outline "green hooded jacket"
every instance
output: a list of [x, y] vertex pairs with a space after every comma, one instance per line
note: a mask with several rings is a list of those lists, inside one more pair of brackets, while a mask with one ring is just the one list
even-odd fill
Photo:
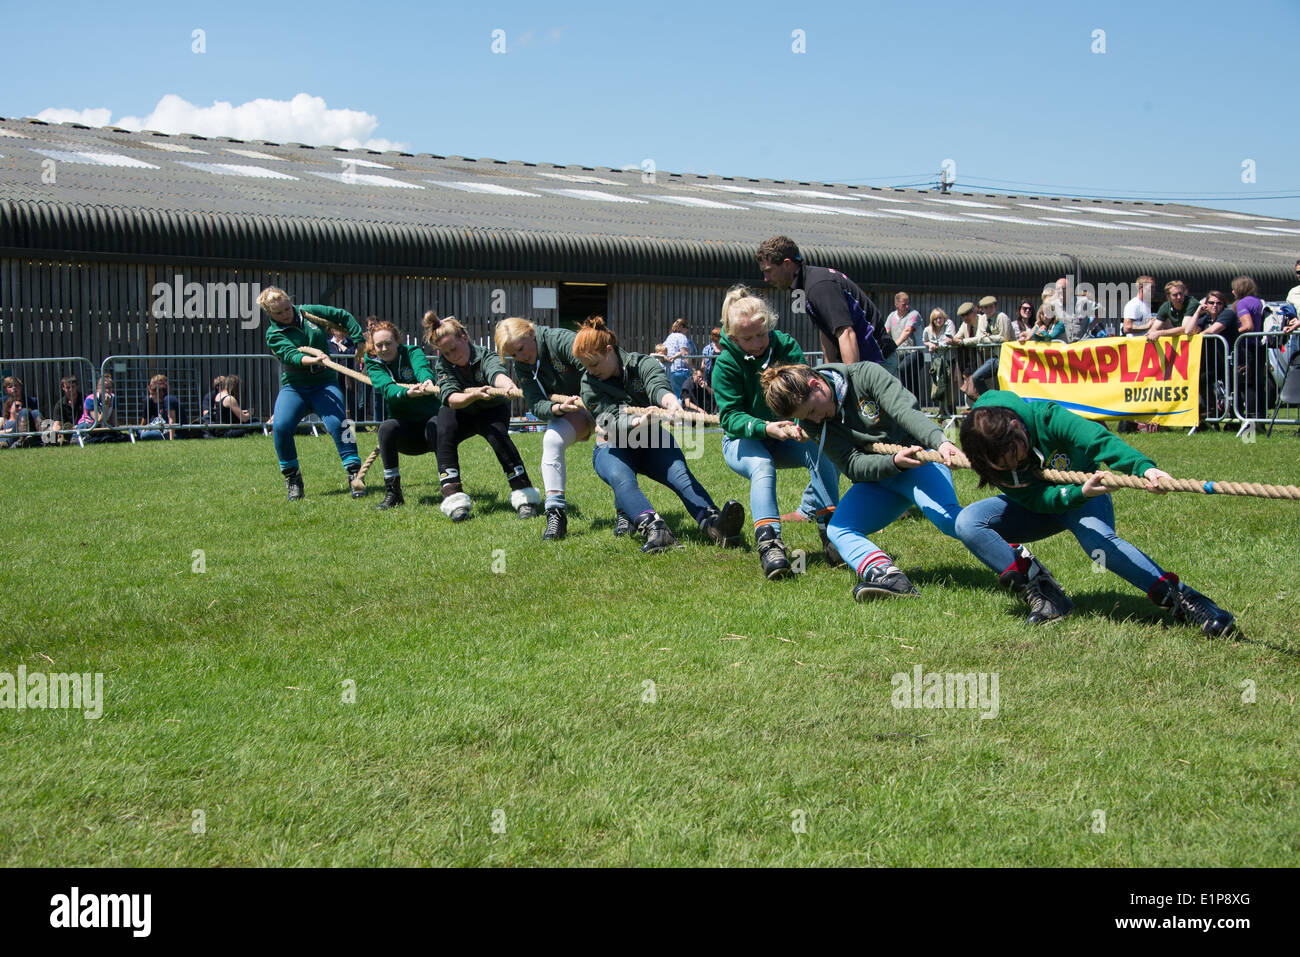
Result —
[[[1100, 463], [1117, 473], [1141, 476], [1156, 464], [1110, 432], [1101, 424], [1087, 419], [1052, 401], [1027, 401], [1010, 391], [992, 390], [982, 395], [972, 408], [999, 406], [1012, 410], [1025, 424], [1034, 460], [1033, 467], [1090, 472], [1098, 469]], [[1043, 513], [1060, 513], [1082, 505], [1086, 500], [1080, 485], [1059, 485], [1049, 483], [1032, 473], [1014, 471], [1009, 474], [1011, 485], [997, 484], [1008, 498], [1030, 510]]]
[[403, 421], [425, 421], [436, 416], [441, 408], [441, 398], [431, 395], [409, 396], [406, 389], [396, 383], [411, 384], [436, 381], [436, 377], [422, 348], [418, 345], [399, 345], [397, 358], [390, 364], [384, 362], [376, 356], [366, 356], [366, 368], [376, 393], [385, 399], [388, 415], [392, 418]]
[[365, 331], [351, 314], [345, 310], [327, 305], [294, 305], [294, 324], [283, 326], [268, 318], [265, 339], [271, 351], [282, 364], [281, 385], [314, 387], [335, 382], [335, 372], [322, 366], [303, 366], [301, 361], [305, 354], [298, 351], [298, 346], [310, 346], [320, 350], [328, 355], [329, 332], [302, 317], [302, 311], [307, 312], [345, 328], [350, 339], [359, 344], [365, 340]]
[[820, 424], [803, 419], [800, 423], [808, 434], [824, 444], [819, 454], [826, 454], [852, 482], [873, 482], [900, 474], [892, 455], [873, 453], [862, 448], [873, 443], [913, 445], [934, 449], [945, 441], [944, 432], [933, 420], [915, 408], [915, 397], [889, 372], [877, 363], [866, 361], [847, 366], [836, 363], [820, 365], [813, 371], [829, 383], [837, 404], [837, 413]]
[[[455, 366], [440, 354], [436, 363], [437, 380], [440, 387], [440, 399], [444, 404], [454, 393], [480, 386], [493, 386], [497, 375], [508, 375], [502, 362], [495, 352], [478, 345], [470, 344], [470, 359], [464, 368]], [[469, 408], [477, 407], [486, 408], [508, 403], [509, 399], [503, 396], [493, 396], [472, 404]]]
[[667, 376], [658, 360], [652, 356], [626, 352], [619, 347], [618, 352], [620, 373], [607, 380], [602, 380], [584, 371], [581, 381], [580, 393], [586, 407], [599, 423], [603, 415], [609, 417], [600, 425], [608, 431], [612, 428], [621, 427], [619, 409], [626, 404], [635, 407], [658, 406], [664, 394], [671, 392]]
[[535, 326], [537, 357], [534, 364], [526, 365], [516, 360], [512, 362], [512, 379], [521, 386], [529, 411], [540, 420], [553, 419], [551, 395], [557, 394], [569, 396], [579, 396], [584, 369], [573, 356], [572, 347], [577, 334], [566, 328]]
[[805, 357], [796, 341], [788, 334], [774, 329], [769, 334], [768, 349], [759, 357], [750, 356], [725, 335], [721, 339], [721, 352], [714, 361], [711, 378], [721, 426], [728, 437], [735, 439], [766, 438], [766, 423], [779, 420], [767, 405], [759, 382], [762, 371], [771, 366], [806, 363]]

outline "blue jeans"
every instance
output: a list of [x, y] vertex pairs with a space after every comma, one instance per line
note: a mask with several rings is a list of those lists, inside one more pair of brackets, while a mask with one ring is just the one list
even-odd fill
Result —
[[1025, 508], [1004, 496], [991, 497], [967, 506], [957, 520], [958, 533], [978, 558], [999, 575], [1013, 564], [1015, 556], [1007, 542], [1032, 542], [1066, 531], [1072, 532], [1085, 552], [1095, 559], [1101, 554], [1107, 568], [1147, 594], [1164, 573], [1154, 561], [1115, 533], [1112, 497], [1107, 494], [1086, 500], [1084, 504], [1063, 513], [1038, 513]]
[[336, 383], [325, 383], [315, 386], [282, 385], [275, 402], [274, 410], [273, 443], [282, 471], [299, 467], [294, 436], [297, 425], [310, 411], [314, 411], [322, 420], [333, 440], [345, 468], [360, 464], [355, 441], [349, 443], [342, 440], [342, 423], [346, 416], [342, 393]]
[[[997, 379], [1000, 355], [996, 355], [982, 363], [971, 375], [972, 382], [977, 390], [981, 393], [997, 387]], [[980, 385], [987, 381], [988, 385]]]
[[828, 528], [828, 536], [847, 564], [860, 575], [867, 567], [886, 556], [867, 536], [889, 525], [913, 505], [918, 506], [926, 518], [947, 536], [960, 537], [956, 529], [960, 511], [951, 472], [943, 465], [928, 463], [876, 482], [855, 483], [844, 495]]
[[596, 443], [593, 454], [593, 465], [597, 474], [614, 490], [616, 507], [636, 523], [641, 516], [655, 510], [637, 484], [637, 475], [641, 473], [676, 492], [690, 515], [698, 522], [715, 503], [689, 470], [681, 450], [669, 433], [661, 428], [657, 442], [659, 448], [628, 448]]
[[691, 372], [688, 368], [683, 370], [673, 370], [670, 374], [670, 381], [672, 390], [676, 398], [680, 400], [684, 386], [691, 378]]
[[819, 511], [837, 505], [839, 498], [839, 475], [833, 462], [823, 455], [816, 473], [811, 466], [817, 457], [817, 444], [812, 442], [801, 443], [793, 440], [723, 438], [724, 461], [732, 470], [750, 481], [751, 513], [755, 527], [764, 524], [773, 524], [780, 533], [780, 514], [776, 497], [776, 469], [803, 467], [810, 471], [810, 481], [804, 491], [799, 511], [813, 521]]

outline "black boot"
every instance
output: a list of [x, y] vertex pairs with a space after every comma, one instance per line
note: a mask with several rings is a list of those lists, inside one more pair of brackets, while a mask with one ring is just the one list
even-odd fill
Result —
[[699, 521], [699, 526], [715, 544], [725, 547], [738, 547], [741, 543], [741, 532], [744, 520], [744, 508], [737, 500], [728, 500], [720, 511], [715, 508], [710, 508]]
[[385, 498], [373, 508], [379, 510], [386, 510], [405, 504], [400, 482], [400, 476], [385, 479]]
[[1000, 576], [999, 583], [1014, 592], [1026, 601], [1030, 610], [1025, 623], [1032, 625], [1044, 624], [1064, 619], [1075, 607], [1060, 585], [1042, 563], [1023, 546], [1019, 546], [1018, 553], [1029, 560], [1029, 571], [1027, 575], [1014, 567]]
[[291, 502], [299, 500], [304, 497], [305, 491], [303, 480], [299, 468], [295, 468], [283, 473], [286, 482], [287, 494], [287, 500]]
[[759, 528], [755, 534], [759, 557], [763, 573], [766, 578], [773, 581], [788, 577], [791, 573], [791, 566], [786, 554], [785, 547], [775, 526], [766, 525]]
[[632, 524], [630, 519], [625, 513], [620, 510], [616, 510], [616, 517], [613, 530], [616, 537], [620, 537], [629, 534], [632, 530]]
[[1234, 616], [1218, 606], [1206, 596], [1180, 582], [1176, 575], [1169, 573], [1156, 582], [1148, 596], [1160, 607], [1170, 609], [1176, 621], [1198, 626], [1203, 634], [1209, 637], [1230, 636], [1236, 629]]
[[904, 597], [913, 597], [921, 594], [904, 574], [893, 564], [882, 565], [878, 564], [869, 568], [852, 588], [852, 596], [858, 603], [879, 598]]
[[637, 532], [645, 538], [641, 551], [647, 554], [661, 552], [678, 547], [678, 542], [662, 518], [652, 512], [643, 517], [637, 528]]
[[828, 534], [829, 519], [824, 520], [818, 519], [817, 527], [823, 550], [824, 557], [829, 567], [839, 567], [845, 564], [838, 551], [830, 540]]
[[546, 508], [546, 527], [542, 537], [543, 540], [556, 540], [563, 539], [567, 534], [567, 511], [559, 507]]
[[359, 482], [356, 480], [360, 470], [360, 465], [348, 466], [347, 471], [349, 478], [349, 485], [351, 497], [355, 499], [362, 497], [368, 494], [368, 490], [363, 481]]

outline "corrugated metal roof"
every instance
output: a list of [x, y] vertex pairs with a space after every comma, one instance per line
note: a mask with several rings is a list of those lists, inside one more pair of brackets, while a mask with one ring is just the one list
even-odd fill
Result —
[[1242, 271], [1268, 286], [1289, 283], [1300, 240], [1300, 222], [1177, 205], [889, 189], [728, 177], [522, 162], [324, 148], [0, 119], [0, 248], [255, 262], [286, 262], [429, 270], [606, 277], [612, 275], [716, 282], [754, 276], [754, 246], [768, 236], [783, 232], [798, 241], [809, 261], [841, 266], [862, 281], [922, 287], [935, 284], [1030, 286], [1078, 267], [1086, 275], [1121, 280], [1138, 270], [1205, 283]]

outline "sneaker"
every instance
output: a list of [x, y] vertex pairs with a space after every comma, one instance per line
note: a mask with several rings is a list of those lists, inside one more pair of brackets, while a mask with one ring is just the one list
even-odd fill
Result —
[[744, 521], [744, 510], [742, 504], [733, 499], [726, 502], [720, 512], [715, 508], [708, 510], [699, 522], [699, 526], [715, 544], [725, 547], [738, 547], [742, 540], [741, 533]]
[[303, 498], [305, 493], [304, 483], [299, 469], [295, 469], [284, 474], [287, 491], [287, 500], [291, 502], [299, 500]]
[[1020, 553], [1029, 559], [1030, 569], [1027, 575], [1014, 568], [1002, 575], [998, 581], [1025, 600], [1031, 611], [1025, 620], [1027, 624], [1036, 625], [1058, 621], [1069, 615], [1074, 606], [1060, 585], [1042, 563], [1021, 545]]
[[856, 602], [860, 602], [885, 597], [904, 597], [919, 596], [919, 592], [906, 576], [893, 564], [883, 565], [878, 564], [869, 568], [864, 576], [853, 586], [852, 594]]
[[1236, 629], [1234, 616], [1218, 606], [1209, 598], [1179, 581], [1177, 576], [1169, 575], [1158, 581], [1151, 591], [1150, 596], [1157, 605], [1171, 610], [1176, 621], [1198, 626], [1203, 634], [1209, 637], [1230, 636]]
[[566, 510], [558, 507], [546, 508], [546, 527], [542, 537], [543, 540], [559, 540], [567, 536], [567, 514]]
[[828, 523], [820, 522], [817, 523], [819, 537], [822, 545], [824, 557], [829, 567], [838, 567], [845, 564], [834, 544], [830, 541], [827, 529]]
[[646, 538], [640, 550], [646, 554], [656, 553], [672, 549], [678, 546], [678, 542], [664, 521], [656, 513], [652, 513], [647, 518], [643, 520], [637, 531]]
[[620, 510], [616, 510], [616, 518], [614, 524], [614, 536], [619, 537], [629, 534], [633, 530], [630, 518]]
[[349, 477], [349, 485], [351, 497], [355, 499], [368, 495], [368, 490], [363, 481], [359, 483], [356, 479], [361, 467], [358, 465], [347, 468], [347, 473]]
[[762, 572], [766, 579], [773, 581], [788, 577], [791, 573], [791, 566], [787, 556], [785, 547], [774, 525], [766, 525], [756, 531], [755, 536]]
[[379, 503], [373, 507], [377, 510], [386, 510], [403, 505], [404, 501], [400, 483], [400, 476], [385, 479], [385, 498]]

